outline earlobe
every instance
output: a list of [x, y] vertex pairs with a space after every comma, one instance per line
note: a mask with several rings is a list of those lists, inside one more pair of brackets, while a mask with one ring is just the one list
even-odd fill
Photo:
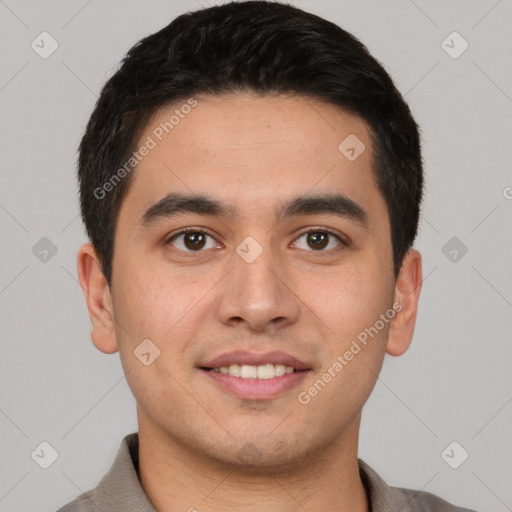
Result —
[[399, 356], [406, 352], [409, 347], [413, 337], [419, 298], [422, 282], [422, 275], [421, 254], [416, 249], [410, 249], [404, 259], [399, 275], [396, 279], [394, 301], [399, 305], [396, 309], [397, 313], [391, 322], [388, 337], [388, 341], [386, 349], [386, 353], [393, 356]]
[[116, 352], [118, 348], [114, 325], [114, 315], [110, 290], [106, 279], [101, 269], [101, 263], [92, 243], [86, 243], [80, 247], [77, 257], [77, 267], [79, 280], [84, 294], [92, 326], [91, 337], [94, 345], [101, 351], [108, 354]]

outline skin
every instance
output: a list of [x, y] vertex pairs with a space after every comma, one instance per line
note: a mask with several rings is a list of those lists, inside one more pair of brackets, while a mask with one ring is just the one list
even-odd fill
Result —
[[[200, 98], [197, 105], [137, 166], [128, 192], [121, 205], [115, 235], [112, 288], [108, 287], [92, 244], [83, 244], [78, 255], [78, 271], [92, 322], [92, 341], [100, 351], [110, 354], [119, 351], [128, 383], [136, 399], [139, 426], [141, 483], [156, 509], [170, 511], [280, 511], [315, 510], [368, 511], [367, 497], [358, 473], [357, 453], [361, 411], [374, 386], [386, 353], [396, 357], [406, 352], [412, 339], [422, 278], [420, 253], [412, 248], [405, 257], [398, 279], [394, 280], [390, 228], [386, 205], [374, 181], [369, 128], [362, 120], [331, 105], [301, 97], [257, 97], [245, 93]], [[286, 351], [309, 363], [312, 368], [301, 385], [271, 400], [243, 400], [221, 390], [196, 366], [210, 357], [235, 349]], [[299, 194], [342, 192], [367, 210], [369, 229], [364, 231], [355, 221], [325, 214], [296, 216], [277, 223], [272, 213], [275, 206]], [[170, 192], [203, 193], [239, 208], [238, 215], [224, 218], [188, 213], [142, 228], [140, 220], [146, 210]], [[299, 402], [296, 395], [312, 386], [364, 329], [371, 326], [397, 301], [403, 308], [333, 380], [306, 405]], [[184, 254], [183, 236], [166, 245], [169, 236], [186, 227], [206, 229], [211, 236], [202, 252]], [[305, 233], [310, 228], [331, 228], [350, 242], [341, 249], [335, 236], [322, 255], [308, 244]], [[352, 163], [337, 148], [350, 133], [365, 143], [366, 150]], [[147, 337], [162, 351], [150, 366], [144, 366], [132, 352]], [[249, 265], [234, 250], [249, 235], [263, 247], [263, 253]], [[140, 137], [142, 142], [177, 106], [160, 111]], [[257, 455], [240, 460], [239, 451], [249, 445]]]

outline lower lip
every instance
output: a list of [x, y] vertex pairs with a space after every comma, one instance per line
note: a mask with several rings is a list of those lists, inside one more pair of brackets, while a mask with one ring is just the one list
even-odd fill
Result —
[[262, 400], [275, 398], [301, 383], [309, 372], [309, 370], [290, 373], [282, 376], [269, 379], [255, 379], [236, 377], [218, 372], [200, 369], [217, 385], [240, 398], [256, 400]]

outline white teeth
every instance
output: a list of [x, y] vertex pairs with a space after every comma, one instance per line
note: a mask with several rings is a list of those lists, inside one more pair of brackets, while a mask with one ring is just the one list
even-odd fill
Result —
[[[276, 365], [275, 368], [275, 375], [278, 376], [283, 376], [285, 373], [286, 369], [284, 365]], [[292, 370], [293, 372], [293, 367]]]
[[276, 365], [269, 363], [257, 366], [247, 365], [231, 364], [229, 367], [225, 366], [217, 368], [212, 368], [215, 373], [228, 374], [235, 377], [254, 379], [270, 379], [276, 377], [280, 377], [286, 374], [294, 373], [294, 368], [290, 366]]
[[253, 379], [257, 378], [258, 374], [258, 368], [254, 366], [245, 365], [241, 365], [240, 372], [240, 377], [245, 378], [251, 378]]
[[260, 379], [267, 379], [272, 378], [276, 376], [274, 364], [266, 364], [266, 365], [262, 365], [257, 367], [257, 378]]
[[231, 366], [230, 364], [228, 371], [229, 375], [236, 377], [240, 377], [241, 376], [240, 371], [240, 365], [236, 364], [232, 364]]

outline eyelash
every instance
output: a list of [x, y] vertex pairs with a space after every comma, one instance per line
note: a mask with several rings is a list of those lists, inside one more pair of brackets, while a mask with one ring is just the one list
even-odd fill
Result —
[[[339, 243], [339, 247], [329, 250], [314, 250], [312, 249], [308, 251], [318, 255], [329, 254], [342, 250], [350, 245], [342, 237], [332, 230], [328, 228], [313, 228], [299, 234], [295, 240], [297, 240], [305, 235], [312, 233], [326, 233], [337, 239]], [[169, 238], [166, 241], [164, 245], [169, 245], [179, 236], [190, 233], [198, 233], [207, 235], [214, 239], [215, 237], [203, 229], [192, 228], [186, 228], [174, 234]], [[176, 249], [183, 253], [192, 255], [201, 253], [207, 251], [202, 249], [195, 251], [188, 250], [184, 251], [180, 249]]]

